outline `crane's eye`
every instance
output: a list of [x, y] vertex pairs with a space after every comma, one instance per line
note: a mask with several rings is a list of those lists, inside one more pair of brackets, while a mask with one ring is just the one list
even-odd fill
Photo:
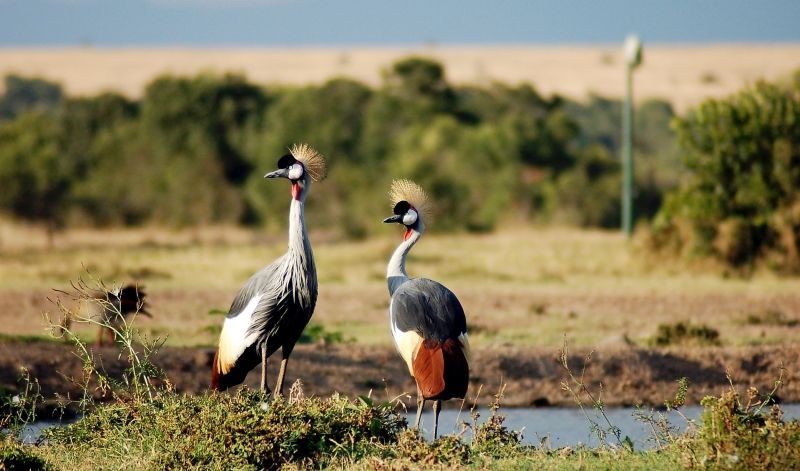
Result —
[[299, 180], [303, 175], [304, 170], [302, 164], [298, 163], [295, 163], [289, 167], [288, 175], [289, 179], [294, 180]]
[[418, 215], [417, 211], [412, 208], [407, 211], [403, 217], [402, 221], [404, 225], [409, 226], [413, 225], [417, 220], [418, 219]]

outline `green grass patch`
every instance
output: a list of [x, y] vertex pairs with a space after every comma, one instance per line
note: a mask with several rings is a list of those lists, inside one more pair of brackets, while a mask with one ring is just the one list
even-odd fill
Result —
[[40, 454], [38, 450], [32, 447], [23, 445], [17, 441], [7, 436], [0, 438], [0, 470], [45, 470], [52, 469]]
[[298, 341], [299, 344], [322, 343], [328, 344], [341, 343], [348, 341], [342, 332], [338, 331], [329, 330], [320, 324], [314, 323], [310, 323], [305, 328]]

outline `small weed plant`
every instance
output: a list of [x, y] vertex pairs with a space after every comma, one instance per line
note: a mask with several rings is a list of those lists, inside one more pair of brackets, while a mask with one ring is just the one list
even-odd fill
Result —
[[691, 457], [690, 464], [710, 469], [783, 470], [792, 469], [800, 469], [800, 420], [784, 421], [781, 409], [774, 401], [775, 394], [782, 383], [783, 373], [770, 393], [763, 395], [754, 387], [748, 388], [744, 402], [733, 386], [719, 397], [707, 396], [701, 402], [704, 410], [696, 440], [693, 444], [695, 449]]
[[[166, 339], [149, 339], [133, 328], [133, 323], [143, 306], [139, 305], [131, 316], [124, 315], [119, 302], [115, 302], [114, 291], [118, 292], [119, 287], [109, 287], [102, 281], [89, 274], [87, 280], [81, 279], [71, 284], [72, 289], [68, 291], [57, 291], [61, 296], [50, 300], [58, 309], [61, 321], [55, 323], [48, 314], [44, 314], [55, 336], [60, 337], [74, 344], [76, 353], [83, 362], [82, 378], [67, 378], [80, 385], [83, 395], [78, 401], [80, 411], [85, 414], [93, 407], [95, 398], [130, 401], [152, 401], [159, 392], [170, 391], [171, 387], [164, 374], [152, 361]], [[121, 372], [107, 372], [103, 366], [102, 358], [97, 357], [95, 351], [82, 341], [73, 329], [76, 324], [90, 325], [104, 332], [111, 332], [118, 350], [118, 358], [124, 358], [126, 366]], [[84, 310], [83, 306], [91, 306]]]

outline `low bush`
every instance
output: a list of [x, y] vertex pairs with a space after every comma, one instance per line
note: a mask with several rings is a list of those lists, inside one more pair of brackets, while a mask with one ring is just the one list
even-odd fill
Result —
[[44, 459], [37, 454], [37, 450], [21, 444], [12, 438], [3, 436], [0, 440], [0, 470], [45, 470], [52, 469], [47, 464]]
[[704, 346], [716, 346], [721, 344], [719, 331], [703, 324], [695, 325], [688, 322], [678, 322], [673, 324], [660, 324], [657, 328], [657, 332], [651, 339], [649, 343], [655, 346], [687, 345]]
[[742, 404], [736, 391], [731, 390], [718, 397], [705, 397], [702, 402], [704, 409], [701, 426], [694, 445], [694, 452], [690, 457], [690, 463], [709, 469], [785, 470], [800, 468], [800, 421], [782, 421], [782, 412], [776, 404], [768, 408], [769, 396], [763, 401], [757, 401], [758, 391], [752, 388], [748, 392], [748, 400], [746, 404]]

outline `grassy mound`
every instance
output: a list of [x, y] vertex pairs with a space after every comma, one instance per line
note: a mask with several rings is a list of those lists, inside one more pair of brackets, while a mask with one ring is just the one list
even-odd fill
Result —
[[800, 465], [800, 421], [783, 421], [779, 408], [754, 399], [757, 393], [751, 391], [746, 404], [742, 404], [734, 391], [706, 399], [704, 415], [694, 430], [684, 434], [664, 435], [655, 450], [641, 451], [607, 444], [597, 449], [524, 445], [520, 433], [508, 430], [495, 410], [483, 423], [473, 414], [470, 425], [473, 438], [466, 440], [462, 434], [448, 435], [429, 443], [411, 429], [392, 403], [377, 404], [366, 398], [350, 399], [337, 395], [327, 398], [305, 398], [297, 387], [288, 398], [269, 400], [260, 393], [244, 389], [233, 395], [212, 393], [204, 396], [187, 396], [165, 391], [148, 400], [121, 401], [96, 406], [80, 420], [68, 426], [48, 430], [39, 446], [24, 446], [7, 437], [0, 444], [0, 469], [53, 469], [76, 470], [103, 469], [391, 469], [629, 469], [668, 470], [684, 468], [707, 469], [797, 469]]
[[44, 455], [61, 469], [114, 469], [124, 462], [126, 467], [141, 469], [195, 468], [236, 469], [273, 469], [287, 463], [322, 466], [355, 461], [367, 455], [381, 454], [391, 443], [395, 443], [406, 426], [405, 420], [396, 414], [390, 404], [374, 405], [367, 399], [352, 401], [337, 395], [324, 399], [310, 399], [298, 395], [289, 399], [268, 400], [260, 393], [244, 390], [235, 395], [215, 394], [204, 396], [189, 396], [165, 393], [149, 401], [117, 403], [100, 406], [79, 421], [66, 427], [53, 429], [46, 434], [47, 447], [43, 447]]
[[672, 450], [639, 453], [617, 449], [549, 449], [521, 444], [521, 433], [508, 430], [503, 423], [504, 418], [494, 413], [477, 426], [477, 416], [473, 416], [472, 440], [465, 440], [461, 435], [448, 435], [430, 443], [408, 428], [406, 420], [397, 413], [392, 403], [375, 404], [365, 397], [353, 400], [337, 395], [327, 398], [305, 398], [297, 388], [289, 398], [270, 401], [260, 393], [245, 389], [233, 395], [213, 393], [202, 397], [163, 393], [151, 400], [100, 405], [80, 420], [68, 426], [47, 431], [41, 446], [29, 448], [30, 455], [53, 469], [264, 469], [292, 468], [375, 469], [445, 469], [460, 468], [527, 469], [591, 467], [601, 469], [620, 469], [620, 462], [627, 469], [673, 469], [681, 457]]

